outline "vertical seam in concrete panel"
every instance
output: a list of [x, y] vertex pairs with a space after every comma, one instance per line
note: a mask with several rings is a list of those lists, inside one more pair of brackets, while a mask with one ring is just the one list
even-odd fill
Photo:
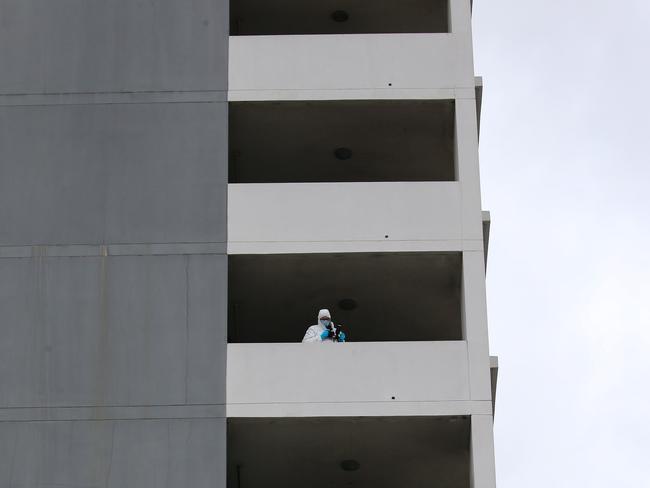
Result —
[[114, 443], [116, 426], [117, 422], [113, 422], [111, 432], [111, 447], [109, 460], [107, 472], [106, 477], [105, 486], [107, 487], [109, 486], [112, 469], [114, 454]]
[[[50, 340], [49, 325], [47, 309], [47, 266], [46, 249], [39, 246], [36, 251], [36, 295], [37, 317], [37, 324], [44, 332], [44, 339], [39, 338], [38, 328], [34, 335], [37, 345], [36, 350], [38, 353], [38, 345], [43, 346], [45, 359], [43, 364], [44, 370], [42, 375], [36, 368], [39, 380], [42, 384], [41, 399], [45, 399], [45, 404], [49, 406], [49, 391], [50, 363], [51, 355], [49, 351]], [[41, 340], [45, 341], [41, 345]]]
[[108, 258], [103, 249], [99, 261], [100, 270], [99, 275], [99, 313], [100, 317], [99, 322], [100, 331], [99, 332], [99, 353], [98, 358], [99, 362], [99, 366], [97, 370], [98, 384], [96, 388], [96, 405], [103, 405], [106, 394], [106, 387], [108, 383], [108, 371], [109, 355], [107, 350], [108, 346], [109, 334], [108, 329], [109, 325], [108, 316]]
[[185, 308], [185, 373], [184, 386], [185, 394], [184, 396], [186, 405], [188, 402], [188, 391], [189, 369], [189, 298], [190, 294], [189, 271], [189, 263], [190, 255], [185, 255], [185, 275], [186, 285]]

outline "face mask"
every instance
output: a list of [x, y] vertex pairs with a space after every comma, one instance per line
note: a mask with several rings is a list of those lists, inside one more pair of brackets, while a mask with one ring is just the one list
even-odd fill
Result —
[[320, 318], [320, 322], [324, 327], [328, 327], [330, 324], [331, 320], [321, 319]]

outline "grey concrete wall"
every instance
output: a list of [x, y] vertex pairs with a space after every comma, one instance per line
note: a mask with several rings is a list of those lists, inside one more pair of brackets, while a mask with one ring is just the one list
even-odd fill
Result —
[[226, 426], [222, 420], [209, 419], [133, 420], [0, 422], [0, 478], [4, 487], [99, 487], [106, 488], [139, 487], [224, 487]]
[[227, 104], [207, 103], [128, 103], [9, 106], [0, 107], [0, 219], [0, 245], [198, 242], [225, 242], [227, 160], [225, 149], [227, 145]]
[[223, 404], [225, 400], [224, 355], [218, 353], [225, 340], [226, 306], [226, 256], [172, 255], [168, 256], [53, 257], [22, 259], [0, 259], [0, 286], [0, 307], [3, 317], [0, 351], [0, 407], [166, 405], [178, 405], [198, 403]]
[[227, 260], [225, 255], [227, 191], [227, 106], [228, 2], [224, 0], [0, 0], [0, 486], [42, 487], [225, 487], [225, 409]]
[[227, 81], [227, 64], [228, 2], [220, 0], [0, 0], [2, 19], [0, 26], [0, 93], [48, 93], [125, 92], [225, 90]]

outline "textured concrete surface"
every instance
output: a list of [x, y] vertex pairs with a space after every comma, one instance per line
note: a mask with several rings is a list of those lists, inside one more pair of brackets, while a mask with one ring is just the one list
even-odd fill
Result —
[[470, 455], [471, 460], [470, 483], [470, 488], [492, 488], [496, 487], [496, 480], [494, 454], [493, 415], [472, 415], [471, 420]]
[[225, 90], [227, 81], [228, 2], [221, 0], [14, 0], [0, 0], [0, 65], [0, 93], [58, 93], [207, 90]]
[[0, 276], [12, 278], [0, 281], [0, 309], [2, 313], [0, 351], [0, 407], [13, 407], [113, 405], [170, 405], [192, 403], [225, 403], [226, 257], [216, 256], [143, 256], [66, 258], [0, 259]]
[[301, 36], [301, 42], [295, 42], [291, 36], [232, 36], [229, 63], [229, 90], [241, 91], [246, 90], [404, 89], [416, 89], [424, 87], [461, 87], [474, 89], [474, 75], [471, 63], [470, 40], [464, 37], [447, 34], [371, 34], [343, 36], [319, 35]]
[[[471, 455], [476, 455], [471, 471], [481, 482], [475, 486], [494, 488], [491, 426], [484, 279], [477, 152], [476, 109], [468, 2], [453, 0], [449, 7], [450, 34], [392, 35], [237, 37], [228, 49], [228, 2], [221, 0], [0, 0], [0, 334], [0, 486], [28, 488], [135, 487], [226, 487], [226, 347], [227, 261], [224, 252], [227, 239], [227, 108], [223, 100], [362, 99], [436, 98], [455, 101], [455, 157], [461, 216], [451, 224], [450, 251], [463, 252], [462, 294], [453, 292], [454, 339], [466, 339], [468, 381], [447, 398], [470, 396], [470, 400], [421, 402], [348, 404], [314, 403], [310, 414], [321, 416], [483, 415], [472, 431]], [[327, 244], [330, 252], [358, 252], [367, 246], [368, 233], [348, 234], [345, 228], [336, 242], [319, 235], [309, 252]], [[256, 245], [256, 252], [267, 253], [283, 243], [265, 241], [272, 233], [261, 224], [258, 233], [242, 230], [242, 244]], [[277, 396], [265, 415], [299, 415], [305, 407]], [[260, 405], [245, 405], [234, 414], [261, 416]], [[417, 235], [400, 222], [412, 239], [432, 239], [441, 234]], [[287, 215], [275, 228], [294, 224]], [[460, 289], [460, 280], [451, 280], [446, 288]], [[271, 237], [287, 240], [286, 228]], [[404, 210], [394, 210], [394, 227]], [[259, 268], [243, 287], [258, 279]], [[420, 465], [432, 469], [429, 457]], [[263, 327], [263, 318], [250, 321]]]
[[[228, 233], [230, 243], [276, 243], [346, 241], [354, 244], [374, 242], [378, 250], [388, 242], [397, 242], [403, 245], [419, 246], [426, 242], [435, 250], [435, 246], [450, 241], [460, 241], [462, 237], [461, 214], [462, 195], [461, 185], [456, 182], [398, 182], [360, 183], [335, 183], [231, 184], [228, 193], [228, 206], [229, 210]], [[295, 223], [289, 227], [287, 221]]]
[[[433, 341], [416, 343], [398, 342], [372, 343], [365, 342], [334, 344], [330, 347], [319, 344], [228, 344], [228, 375], [227, 396], [229, 404], [245, 404], [258, 405], [260, 413], [268, 408], [268, 404], [287, 402], [299, 404], [309, 410], [308, 404], [318, 403], [401, 402], [437, 402], [469, 400], [469, 384], [466, 343], [462, 341]], [[328, 383], [310, 381], [315, 363], [325, 365], [327, 376], [345, 380]]]
[[227, 107], [225, 103], [128, 103], [124, 104], [108, 104], [0, 107], [0, 223], [0, 245], [189, 242], [224, 242], [226, 237], [227, 163]]
[[210, 488], [225, 486], [226, 420], [220, 419], [72, 421], [38, 422], [0, 422], [0, 479], [5, 487], [60, 487], [68, 488], [177, 487]]
[[221, 0], [0, 0], [0, 333], [0, 487], [42, 488], [121, 487], [134, 488], [183, 487], [208, 488], [225, 487], [226, 441], [225, 410], [227, 261], [225, 257], [227, 189], [227, 114], [228, 2]]

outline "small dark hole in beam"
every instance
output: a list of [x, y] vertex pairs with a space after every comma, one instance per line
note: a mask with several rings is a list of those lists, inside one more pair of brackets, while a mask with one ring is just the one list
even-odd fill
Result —
[[338, 11], [334, 11], [331, 15], [332, 20], [336, 22], [345, 22], [349, 19], [349, 15], [346, 11], [342, 10], [336, 10]]
[[340, 147], [336, 149], [335, 148], [334, 154], [337, 159], [342, 160], [347, 160], [351, 158], [352, 156], [352, 151], [348, 148], [344, 147]]

